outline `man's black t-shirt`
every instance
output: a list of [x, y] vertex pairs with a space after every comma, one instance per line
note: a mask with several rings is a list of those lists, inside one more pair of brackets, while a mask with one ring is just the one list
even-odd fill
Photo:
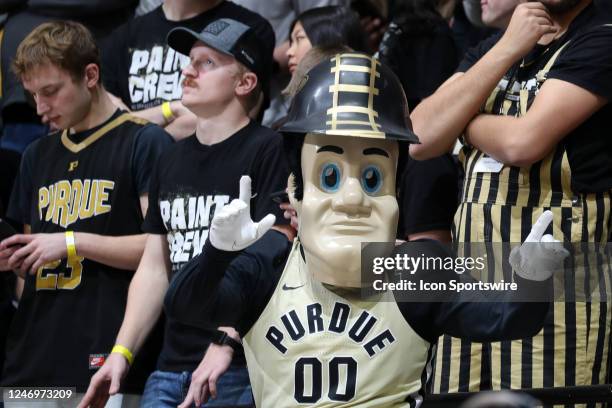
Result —
[[[573, 21], [565, 34], [547, 46], [537, 45], [524, 60], [525, 64], [518, 64], [506, 74], [505, 79], [509, 79], [514, 75], [522, 87], [529, 90], [529, 107], [537, 92], [534, 87], [536, 74], [542, 69], [554, 51], [563, 44], [567, 44], [548, 73], [547, 78], [565, 81], [612, 101], [612, 25], [612, 18], [606, 13], [602, 13], [596, 5], [591, 4]], [[612, 124], [612, 105], [608, 103], [591, 117], [570, 133], [560, 142], [566, 148], [572, 176], [572, 190], [581, 193], [605, 192], [612, 188], [612, 161], [609, 156], [612, 149], [612, 139], [609, 134]], [[496, 44], [503, 34], [496, 34], [468, 52], [457, 70], [464, 73]]]
[[274, 33], [269, 23], [261, 16], [229, 1], [223, 1], [218, 5], [196, 16], [182, 21], [171, 21], [167, 19], [161, 6], [146, 14], [130, 21], [115, 31], [103, 48], [103, 78], [106, 89], [121, 99], [131, 110], [141, 110], [160, 105], [165, 101], [179, 100], [183, 92], [180, 86], [182, 78], [181, 71], [189, 62], [188, 57], [176, 52], [167, 45], [166, 38], [169, 31], [176, 27], [184, 27], [199, 32], [211, 22], [221, 18], [231, 18], [253, 27], [262, 43], [269, 46], [270, 56], [275, 45]]
[[[257, 222], [269, 213], [276, 215], [278, 224], [284, 222], [282, 212], [270, 197], [270, 193], [286, 188], [288, 173], [282, 148], [282, 139], [277, 133], [254, 122], [250, 123], [222, 142], [211, 145], [202, 145], [195, 135], [179, 142], [162, 155], [152, 175], [149, 197], [149, 210], [143, 227], [146, 232], [167, 235], [173, 272], [177, 272], [182, 265], [200, 253], [208, 236], [208, 228], [214, 213], [239, 196], [239, 180], [242, 175], [250, 175], [252, 182], [251, 215]], [[192, 371], [197, 367], [210, 340], [210, 333], [205, 330], [180, 323], [168, 315], [165, 332], [164, 345], [157, 367], [163, 371]]]

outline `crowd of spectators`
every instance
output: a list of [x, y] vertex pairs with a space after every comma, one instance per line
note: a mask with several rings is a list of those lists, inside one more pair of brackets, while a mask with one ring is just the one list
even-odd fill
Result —
[[[399, 186], [400, 215], [398, 240], [434, 239], [443, 242], [522, 242], [540, 211], [551, 209], [555, 216], [551, 233], [562, 242], [608, 243], [612, 229], [612, 144], [607, 134], [611, 126], [612, 67], [612, 8], [608, 0], [546, 0], [525, 3], [518, 0], [272, 0], [0, 0], [1, 25], [0, 38], [0, 217], [21, 234], [61, 232], [70, 228], [46, 229], [34, 221], [33, 200], [43, 200], [32, 175], [44, 171], [41, 162], [53, 162], [51, 146], [46, 154], [39, 146], [52, 136], [84, 141], [127, 112], [140, 135], [155, 124], [155, 148], [135, 144], [129, 175], [135, 204], [132, 213], [143, 229], [111, 227], [85, 231], [103, 236], [132, 235], [137, 260], [116, 264], [93, 251], [97, 265], [130, 271], [130, 277], [114, 296], [113, 325], [96, 311], [102, 338], [112, 338], [109, 349], [84, 352], [91, 362], [76, 390], [84, 395], [91, 377], [96, 397], [118, 391], [130, 367], [125, 353], [110, 350], [113, 344], [123, 344], [139, 363], [120, 392], [144, 397], [116, 402], [117, 406], [172, 406], [199, 401], [200, 390], [190, 389], [191, 378], [199, 378], [206, 349], [214, 348], [213, 333], [194, 329], [163, 315], [162, 302], [169, 284], [181, 267], [201, 251], [213, 213], [237, 195], [240, 175], [250, 174], [258, 195], [252, 205], [256, 220], [276, 212], [278, 230], [291, 240], [298, 229], [295, 211], [286, 201], [279, 207], [269, 199], [270, 194], [286, 189], [288, 173], [277, 131], [284, 122], [293, 97], [310, 67], [339, 52], [358, 51], [373, 55], [393, 70], [404, 88], [414, 129], [422, 144], [412, 146]], [[447, 337], [440, 341], [431, 389], [440, 393], [609, 383], [612, 302], [555, 306], [541, 335], [519, 342], [474, 344]], [[31, 67], [14, 68], [23, 41], [41, 24], [69, 20], [87, 28], [100, 51], [93, 102], [86, 107], [92, 117], [113, 107], [113, 116], [82, 129], [59, 126], [46, 112], [29, 76]], [[0, 245], [0, 291], [0, 385], [61, 385], [32, 368], [38, 355], [55, 353], [51, 349], [31, 356], [26, 346], [49, 330], [77, 331], [81, 317], [65, 320], [74, 327], [53, 327], [40, 322], [44, 306], [54, 315], [54, 302], [40, 304], [38, 260], [14, 260], [15, 247]], [[238, 67], [230, 74], [238, 96], [225, 89], [224, 77], [200, 82], [197, 64], [215, 63], [185, 39], [221, 25], [250, 32], [256, 57], [243, 59], [231, 50], [216, 49]], [[219, 381], [219, 401], [205, 406], [251, 406], [244, 356], [235, 355], [225, 381]], [[18, 373], [21, 360], [30, 358], [31, 376]], [[84, 303], [93, 309], [104, 306], [106, 301]], [[210, 90], [210, 100], [196, 93]], [[100, 150], [99, 154], [114, 156], [114, 151]], [[104, 365], [90, 365], [97, 356]]]

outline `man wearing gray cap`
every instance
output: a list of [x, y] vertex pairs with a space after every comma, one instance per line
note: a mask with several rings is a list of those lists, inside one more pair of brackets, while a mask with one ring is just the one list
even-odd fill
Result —
[[[211, 23], [200, 33], [184, 28], [176, 28], [168, 34], [168, 45], [175, 50], [189, 56], [191, 62], [184, 69], [182, 103], [197, 116], [196, 134], [178, 142], [161, 157], [152, 176], [149, 195], [149, 210], [143, 228], [149, 235], [143, 257], [130, 287], [126, 312], [114, 349], [125, 351], [111, 353], [105, 364], [93, 378], [80, 407], [100, 407], [108, 396], [118, 392], [121, 380], [128, 371], [130, 356], [135, 355], [161, 313], [162, 302], [172, 276], [188, 261], [200, 253], [208, 236], [210, 218], [239, 194], [238, 181], [243, 174], [251, 175], [255, 195], [251, 201], [252, 216], [258, 219], [269, 213], [278, 214], [277, 220], [284, 220], [279, 209], [269, 197], [270, 193], [286, 188], [287, 173], [279, 135], [249, 119], [248, 113], [261, 100], [261, 90], [270, 76], [272, 51], [258, 40], [253, 29], [235, 20], [221, 19]], [[238, 345], [214, 327], [203, 329], [181, 323], [173, 316], [167, 315], [164, 340], [156, 371], [149, 376], [140, 407], [175, 407], [184, 400], [193, 373], [210, 343]], [[219, 383], [218, 398], [205, 406], [252, 406], [252, 397], [243, 353], [239, 350], [233, 360], [227, 381]]]

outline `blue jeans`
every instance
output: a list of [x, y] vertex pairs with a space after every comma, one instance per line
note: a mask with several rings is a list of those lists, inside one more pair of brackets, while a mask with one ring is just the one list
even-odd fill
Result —
[[[149, 376], [141, 400], [140, 408], [176, 408], [185, 398], [189, 389], [191, 378], [191, 372], [170, 372], [157, 370]], [[200, 407], [237, 407], [242, 406], [247, 407], [254, 406], [252, 392], [246, 367], [232, 367], [217, 381], [217, 398], [209, 401]]]

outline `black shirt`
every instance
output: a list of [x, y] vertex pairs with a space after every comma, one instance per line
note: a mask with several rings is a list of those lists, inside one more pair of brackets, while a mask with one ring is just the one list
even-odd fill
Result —
[[[131, 174], [134, 180], [134, 188], [139, 195], [149, 193], [149, 181], [154, 164], [164, 149], [170, 146], [174, 140], [161, 128], [152, 124], [136, 129], [135, 136], [132, 140], [133, 145], [130, 151], [129, 163]], [[22, 158], [20, 173], [15, 183], [8, 211], [6, 216], [19, 223], [31, 225], [33, 219], [38, 218], [38, 210], [33, 210], [32, 201], [38, 199], [34, 195], [34, 188], [32, 176], [40, 160], [40, 155], [44, 153], [36, 146], [42, 142], [37, 141], [28, 147]], [[124, 113], [118, 110], [107, 121], [93, 128], [68, 136], [75, 143], [81, 142], [94, 133]], [[49, 138], [60, 138], [59, 132], [46, 137]]]
[[220, 4], [195, 17], [180, 21], [171, 21], [167, 19], [161, 6], [150, 12], [130, 21], [115, 31], [103, 48], [103, 77], [105, 86], [108, 91], [121, 99], [132, 110], [141, 110], [160, 105], [165, 101], [179, 100], [183, 92], [180, 85], [182, 79], [181, 70], [189, 63], [189, 58], [176, 52], [167, 45], [166, 37], [170, 30], [176, 27], [184, 27], [199, 32], [211, 22], [221, 18], [231, 18], [254, 28], [262, 43], [267, 45], [271, 56], [275, 42], [274, 33], [269, 23], [261, 16], [229, 1], [222, 1]]
[[[117, 111], [108, 121], [93, 129], [71, 135], [51, 134], [32, 143], [25, 152], [8, 213], [11, 218], [30, 225], [32, 233], [61, 233], [67, 230], [113, 236], [141, 234], [142, 215], [139, 197], [148, 189], [150, 169], [163, 148], [173, 143], [171, 137], [159, 127]], [[78, 257], [73, 260], [64, 259], [44, 266], [36, 274], [27, 276], [24, 290], [7, 339], [7, 354], [1, 385], [26, 386], [76, 386], [78, 392], [85, 392], [90, 378], [101, 365], [113, 346], [125, 309], [128, 289], [133, 272], [105, 265], [90, 259]], [[152, 359], [155, 354], [144, 351], [137, 359], [125, 383], [125, 392], [141, 392], [147, 371], [153, 368]]]
[[[381, 42], [379, 49], [379, 57], [382, 62], [388, 65], [399, 78], [407, 98], [410, 110], [414, 109], [423, 99], [431, 95], [455, 70], [459, 59], [453, 37], [447, 23], [441, 18], [429, 21], [419, 21], [416, 17], [400, 16], [391, 23]], [[450, 230], [457, 205], [458, 190], [457, 183], [458, 178], [457, 167], [449, 153], [426, 161], [417, 161], [409, 159], [402, 175], [399, 191], [400, 219], [398, 234], [399, 239], [405, 239], [407, 235], [432, 230]]]
[[[548, 79], [557, 79], [571, 83], [610, 101], [612, 97], [612, 26], [604, 26], [612, 22], [609, 14], [601, 12], [595, 4], [591, 4], [571, 23], [567, 31], [563, 36], [546, 46], [538, 45], [525, 57], [525, 67], [520, 69], [518, 63], [505, 75], [506, 79], [513, 77], [525, 87], [529, 87], [538, 71], [542, 69], [555, 50], [569, 41], [549, 72]], [[605, 192], [612, 188], [612, 161], [610, 155], [612, 151], [612, 139], [609, 135], [609, 131], [612, 127], [612, 106], [608, 103], [564, 138], [560, 143], [567, 151], [572, 177], [572, 190], [581, 193]], [[458, 68], [458, 72], [465, 72], [496, 44], [503, 34], [496, 34], [468, 52]], [[535, 96], [535, 92], [529, 91], [529, 107]]]
[[[177, 143], [162, 155], [152, 176], [149, 198], [149, 210], [143, 227], [146, 232], [167, 235], [173, 272], [177, 272], [181, 266], [200, 253], [208, 236], [208, 228], [215, 211], [239, 196], [239, 180], [242, 175], [250, 175], [252, 183], [251, 215], [257, 222], [269, 213], [276, 214], [278, 224], [284, 222], [282, 212], [270, 198], [270, 193], [286, 188], [288, 172], [284, 159], [280, 135], [254, 122], [250, 123], [222, 142], [211, 145], [202, 145], [194, 135]], [[210, 332], [176, 321], [177, 316], [167, 316], [163, 350], [157, 367], [163, 371], [192, 371], [197, 367], [210, 340]]]
[[402, 176], [398, 198], [398, 203], [400, 207], [400, 219], [398, 227], [398, 238], [406, 239], [407, 235], [434, 230], [450, 230], [453, 223], [453, 218], [458, 205], [458, 174], [457, 165], [450, 154], [446, 154], [429, 160], [420, 161], [409, 159]]
[[411, 25], [412, 21], [402, 24], [399, 20], [391, 23], [381, 42], [379, 49], [380, 60], [391, 68], [400, 80], [406, 95], [411, 112], [420, 101], [434, 93], [437, 88], [453, 74], [459, 61], [458, 52], [450, 29], [444, 20], [441, 18], [427, 23], [422, 22], [422, 29], [414, 29]]

